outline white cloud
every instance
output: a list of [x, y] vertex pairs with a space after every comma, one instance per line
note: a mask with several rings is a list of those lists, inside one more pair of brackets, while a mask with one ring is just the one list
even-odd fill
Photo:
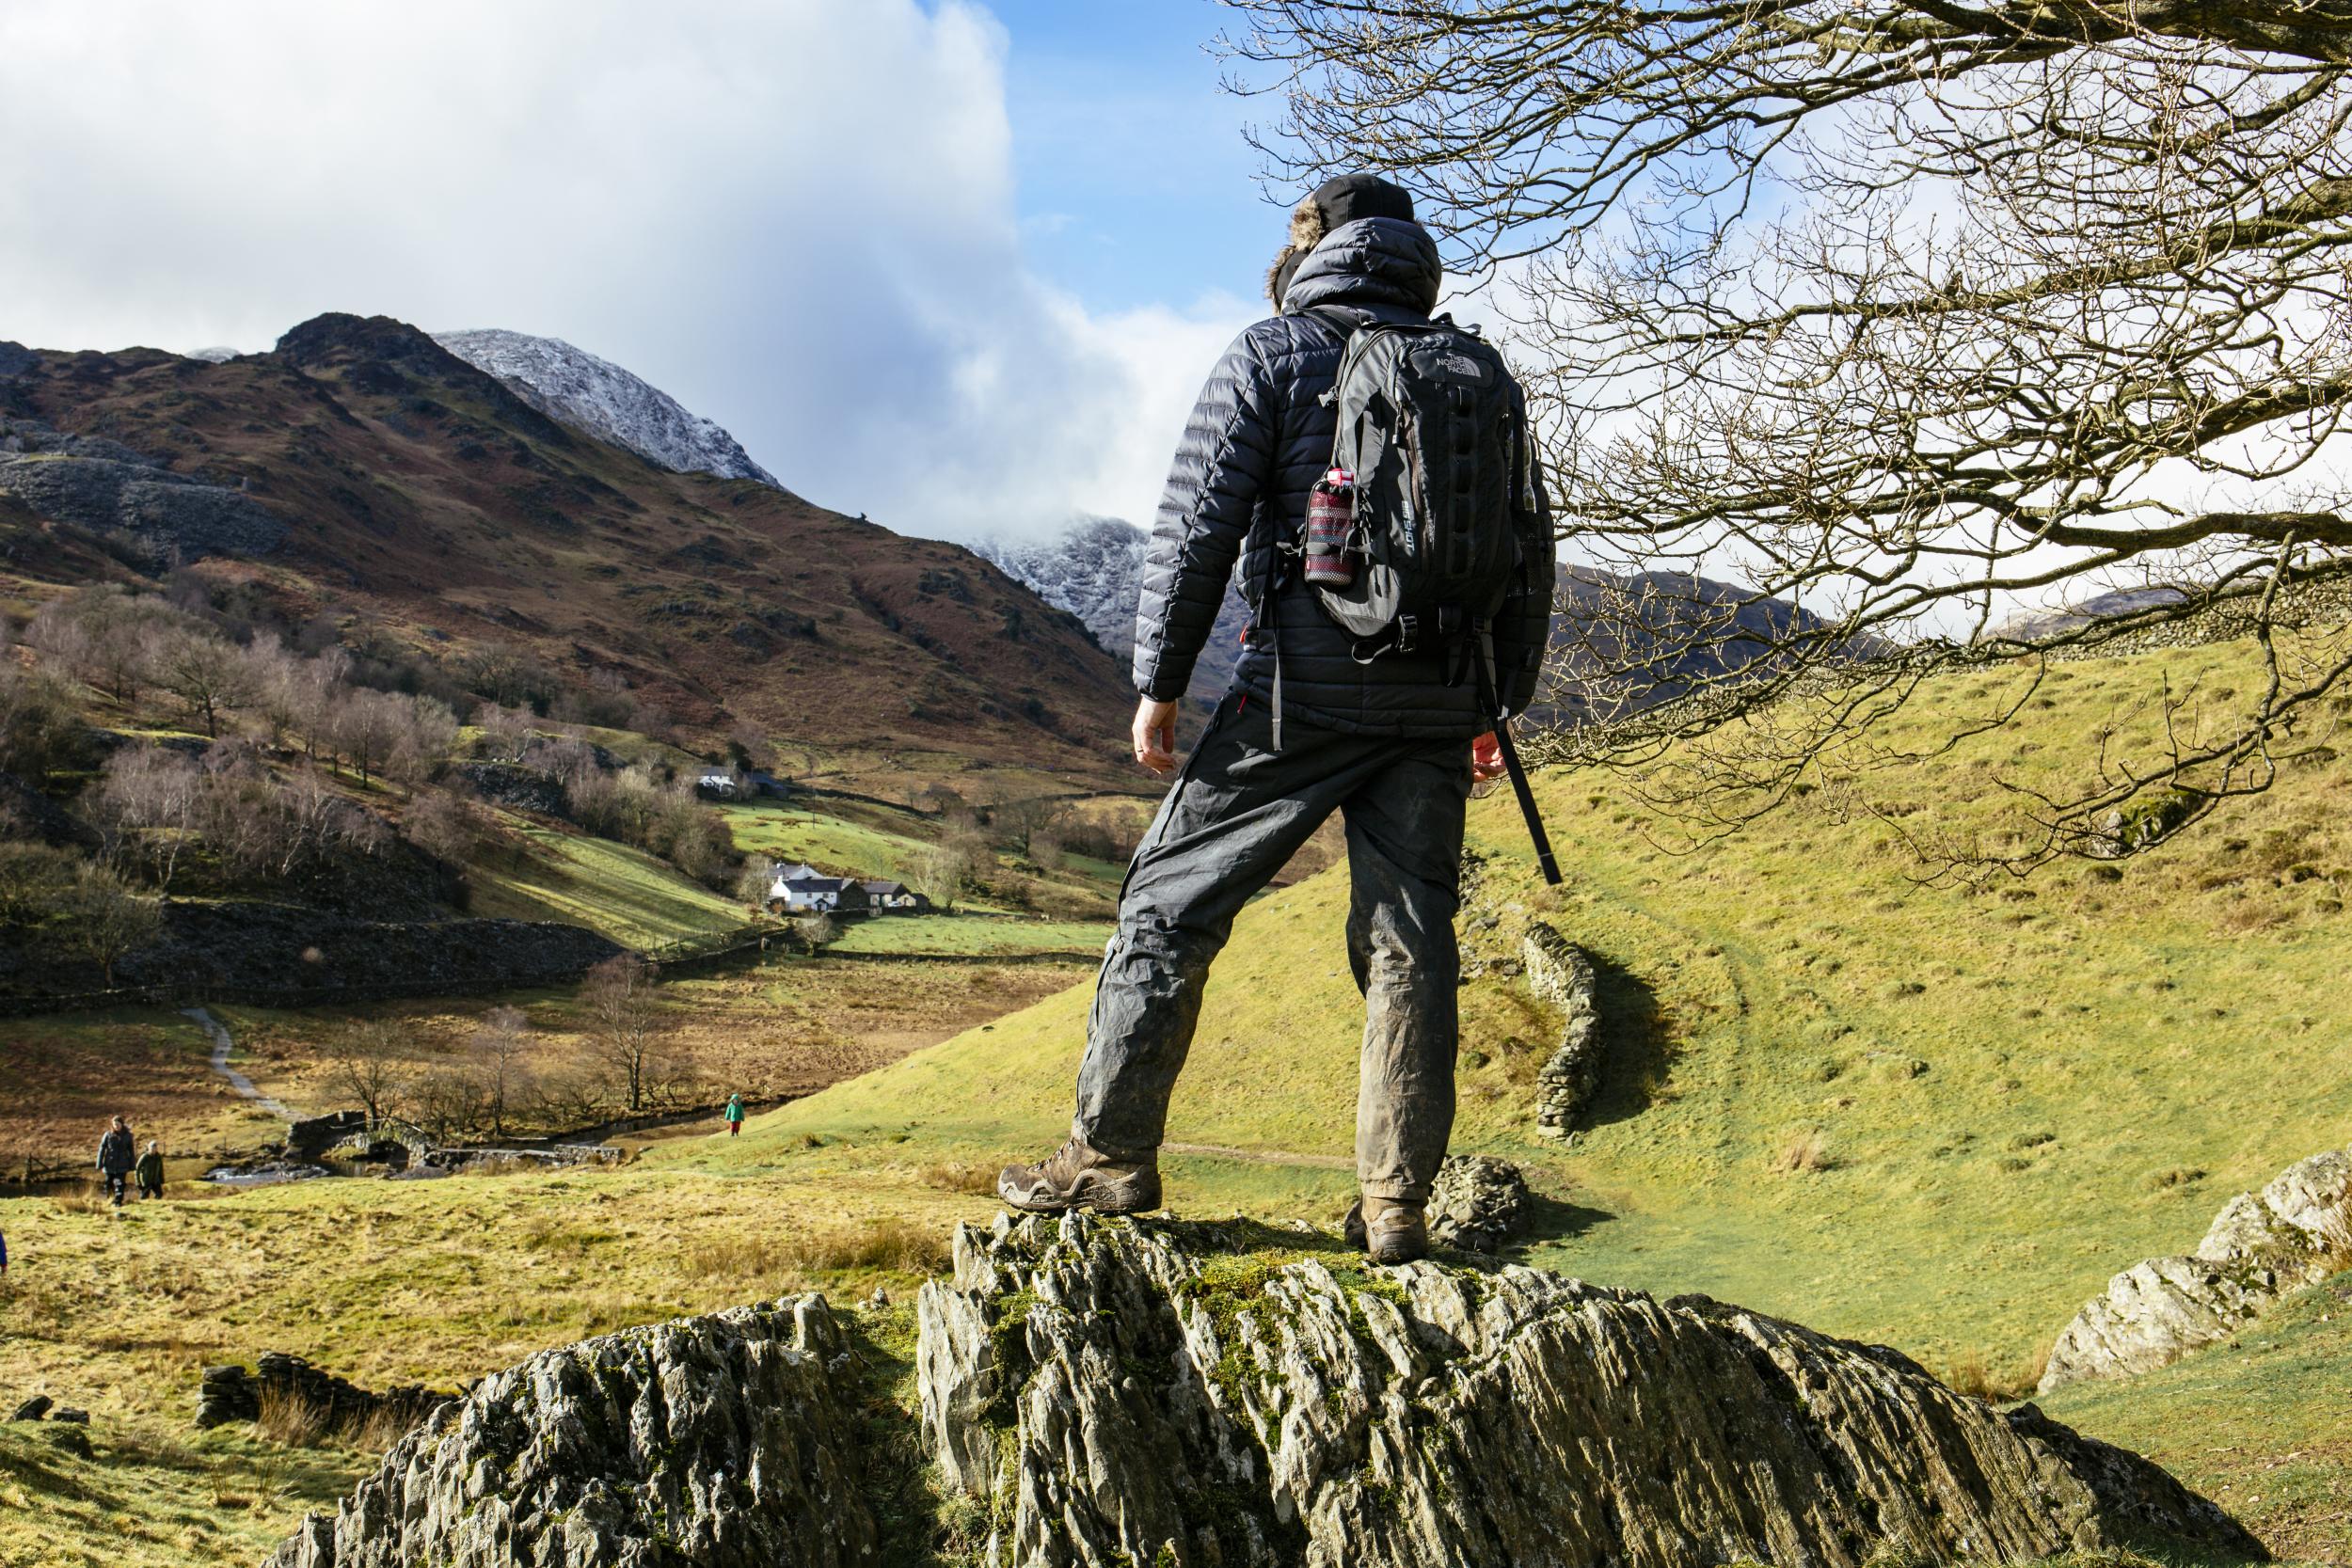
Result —
[[1024, 262], [1006, 105], [1002, 29], [967, 0], [718, 0], [656, 8], [622, 0], [431, 0], [326, 6], [284, 0], [10, 0], [0, 25], [0, 336], [47, 347], [265, 345], [294, 323], [329, 309], [395, 315], [432, 330], [495, 325], [561, 337], [627, 366], [731, 429], [764, 465], [814, 499], [921, 534], [1032, 531], [1078, 510], [1146, 517], [1190, 395], [1251, 306], [1229, 294], [1105, 316], [1043, 285]]

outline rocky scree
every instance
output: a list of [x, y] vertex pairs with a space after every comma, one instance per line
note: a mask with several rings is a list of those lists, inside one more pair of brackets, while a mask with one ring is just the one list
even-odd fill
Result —
[[2352, 1149], [2318, 1153], [2290, 1167], [2255, 1194], [2239, 1194], [2220, 1212], [2193, 1255], [2149, 1259], [2112, 1277], [2106, 1291], [2085, 1306], [2056, 1340], [2038, 1390], [2042, 1393], [2086, 1379], [2114, 1379], [2153, 1370], [2237, 1331], [2283, 1295], [2352, 1264]]
[[2028, 1407], [2006, 1415], [1944, 1386], [1897, 1352], [1842, 1341], [1695, 1296], [1664, 1301], [1516, 1267], [1472, 1274], [1426, 1262], [1375, 1269], [1312, 1236], [1176, 1224], [1071, 1217], [958, 1228], [953, 1280], [927, 1285], [918, 1305], [921, 1417], [946, 1486], [983, 1506], [993, 1528], [985, 1560], [1028, 1564], [1327, 1564], [1360, 1568], [1446, 1562], [1671, 1564], [1740, 1560], [1848, 1566], [1881, 1558], [2015, 1560], [2149, 1542], [2258, 1559], [2262, 1548], [2219, 1510], [2143, 1460], [2080, 1438]]
[[10, 492], [39, 515], [98, 533], [127, 536], [159, 562], [176, 557], [191, 560], [212, 555], [249, 556], [268, 553], [285, 539], [286, 526], [243, 490], [207, 483], [178, 473], [112, 440], [67, 436], [37, 421], [0, 418], [0, 491]]

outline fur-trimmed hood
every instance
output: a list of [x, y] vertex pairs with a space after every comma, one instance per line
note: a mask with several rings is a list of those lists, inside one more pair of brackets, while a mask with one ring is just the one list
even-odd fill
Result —
[[1435, 308], [1444, 278], [1435, 239], [1418, 222], [1384, 217], [1360, 218], [1324, 234], [1319, 214], [1294, 212], [1290, 243], [1268, 282], [1279, 313], [1288, 314], [1323, 304], [1395, 307], [1424, 316]]

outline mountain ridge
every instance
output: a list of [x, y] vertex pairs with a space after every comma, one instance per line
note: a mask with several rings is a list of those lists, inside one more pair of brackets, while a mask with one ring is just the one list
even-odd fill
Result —
[[[391, 640], [402, 658], [446, 672], [518, 652], [571, 689], [616, 686], [660, 705], [699, 745], [746, 727], [866, 756], [909, 787], [973, 762], [1062, 769], [1118, 783], [1129, 696], [1123, 673], [1071, 616], [961, 546], [914, 538], [831, 512], [760, 481], [671, 471], [546, 414], [510, 386], [396, 319], [329, 313], [294, 325], [270, 351], [215, 363], [142, 348], [110, 353], [0, 349], [0, 414], [75, 441], [103, 437], [137, 456], [157, 487], [199, 485], [284, 530], [267, 552], [218, 548], [163, 526], [137, 541], [141, 573], [185, 569], [214, 598], [247, 604], [258, 620], [290, 628], [325, 619]], [[10, 597], [31, 603], [94, 578], [120, 530], [56, 516], [23, 481], [36, 465], [0, 452], [1, 546], [15, 553]]]
[[723, 479], [749, 479], [790, 494], [776, 477], [752, 458], [739, 441], [717, 421], [691, 412], [666, 392], [621, 366], [558, 339], [497, 328], [434, 333], [434, 341], [477, 369], [498, 378], [539, 411], [676, 472], [706, 472]]

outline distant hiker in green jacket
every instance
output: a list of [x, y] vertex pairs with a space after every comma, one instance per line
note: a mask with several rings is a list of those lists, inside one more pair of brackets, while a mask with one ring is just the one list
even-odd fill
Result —
[[165, 1181], [164, 1163], [157, 1141], [151, 1140], [135, 1168], [135, 1173], [140, 1196], [144, 1198], [159, 1198], [163, 1196]]
[[723, 1114], [728, 1125], [728, 1136], [732, 1138], [739, 1134], [744, 1117], [744, 1110], [739, 1093], [731, 1094]]

